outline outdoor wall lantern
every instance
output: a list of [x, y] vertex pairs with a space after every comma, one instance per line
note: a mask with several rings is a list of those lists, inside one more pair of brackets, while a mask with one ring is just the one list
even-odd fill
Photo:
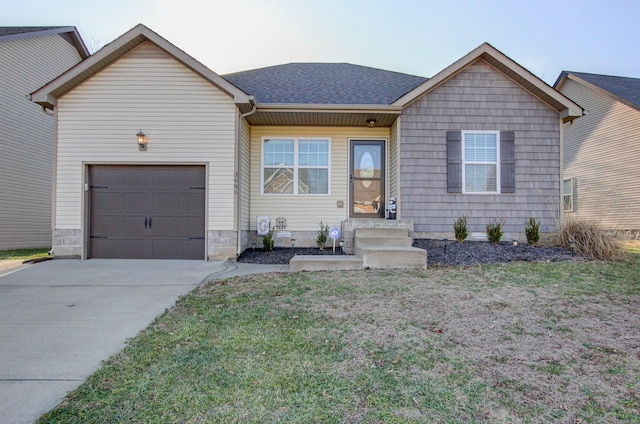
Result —
[[291, 245], [292, 251], [295, 247], [296, 240], [295, 238], [291, 238]]
[[146, 136], [144, 132], [140, 129], [140, 131], [136, 134], [139, 151], [146, 151], [147, 149], [147, 145]]
[[369, 128], [371, 128], [375, 127], [377, 121], [375, 120], [377, 119], [367, 119], [366, 122]]

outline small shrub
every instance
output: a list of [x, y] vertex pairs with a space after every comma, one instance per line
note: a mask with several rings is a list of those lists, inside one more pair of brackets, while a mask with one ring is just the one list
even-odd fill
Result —
[[501, 228], [505, 221], [499, 220], [495, 220], [486, 225], [486, 231], [488, 238], [490, 242], [495, 244], [499, 243], [502, 237], [503, 233]]
[[597, 260], [619, 260], [624, 259], [624, 254], [620, 240], [605, 231], [601, 224], [597, 221], [573, 218], [571, 218], [562, 223], [557, 233], [552, 236], [551, 241], [553, 244], [567, 248], [571, 247], [571, 241], [573, 240], [576, 254], [589, 258]]
[[264, 235], [262, 240], [263, 244], [263, 248], [265, 252], [268, 252], [273, 250], [275, 241], [273, 237], [273, 230], [270, 231], [265, 236]]
[[320, 224], [320, 228], [317, 235], [316, 242], [318, 246], [320, 249], [324, 249], [328, 236], [329, 231], [329, 227], [328, 224], [323, 224], [321, 220]]
[[463, 243], [468, 236], [468, 232], [467, 221], [465, 214], [461, 217], [457, 218], [454, 222], [454, 231], [456, 240], [460, 243]]
[[530, 217], [529, 221], [525, 225], [525, 230], [527, 242], [532, 246], [535, 246], [540, 240], [540, 236], [539, 229], [540, 223], [536, 221], [534, 217]]

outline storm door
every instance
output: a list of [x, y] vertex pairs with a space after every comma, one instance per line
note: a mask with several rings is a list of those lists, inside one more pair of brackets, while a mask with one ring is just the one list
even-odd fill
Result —
[[371, 141], [351, 141], [350, 150], [350, 208], [349, 217], [354, 218], [367, 218], [384, 217], [385, 213], [384, 185], [385, 177], [385, 142], [381, 140]]

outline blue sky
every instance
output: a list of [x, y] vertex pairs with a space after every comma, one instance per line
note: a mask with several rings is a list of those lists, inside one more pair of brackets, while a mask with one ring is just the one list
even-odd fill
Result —
[[346, 62], [430, 77], [486, 41], [551, 85], [562, 70], [568, 70], [634, 77], [640, 77], [640, 0], [580, 1], [535, 0], [523, 1], [489, 0], [485, 1], [457, 0], [442, 1], [396, 0], [115, 0], [104, 1], [83, 0], [0, 0], [0, 26], [72, 25], [77, 27], [89, 48], [93, 50], [111, 41], [141, 22], [219, 74], [291, 62]]

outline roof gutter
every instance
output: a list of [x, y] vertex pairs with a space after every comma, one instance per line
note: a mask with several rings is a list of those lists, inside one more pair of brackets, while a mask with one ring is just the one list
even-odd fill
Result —
[[241, 218], [242, 214], [241, 189], [242, 175], [241, 162], [242, 136], [242, 120], [255, 113], [257, 109], [257, 104], [254, 97], [250, 95], [249, 102], [252, 107], [251, 111], [239, 115], [236, 126], [236, 144], [235, 153], [236, 169], [234, 185], [234, 191], [236, 198], [236, 230], [237, 234], [236, 239], [236, 259], [242, 252]]

